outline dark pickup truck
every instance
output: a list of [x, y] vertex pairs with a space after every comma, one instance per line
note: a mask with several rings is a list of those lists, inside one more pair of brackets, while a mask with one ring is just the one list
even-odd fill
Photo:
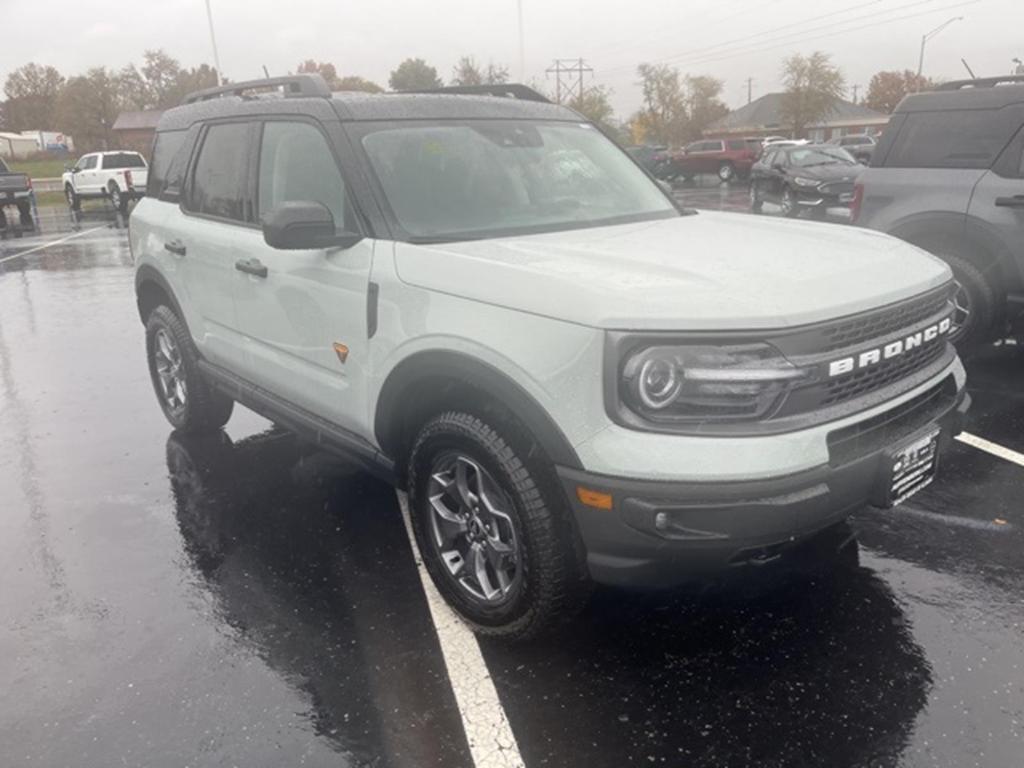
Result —
[[18, 210], [19, 223], [22, 228], [33, 228], [31, 195], [32, 191], [31, 181], [27, 175], [22, 173], [11, 172], [3, 159], [0, 159], [0, 230], [5, 229], [7, 224], [6, 208], [13, 206]]

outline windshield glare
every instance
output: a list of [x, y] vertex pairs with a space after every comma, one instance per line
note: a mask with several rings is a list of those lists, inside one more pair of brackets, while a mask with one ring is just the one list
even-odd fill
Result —
[[804, 167], [831, 164], [857, 165], [857, 161], [848, 151], [840, 147], [803, 147], [791, 150], [790, 155], [790, 162], [797, 167]]
[[400, 226], [415, 240], [464, 239], [595, 226], [680, 215], [668, 198], [620, 149], [589, 124], [507, 120], [388, 125], [372, 129], [361, 139], [373, 170]]

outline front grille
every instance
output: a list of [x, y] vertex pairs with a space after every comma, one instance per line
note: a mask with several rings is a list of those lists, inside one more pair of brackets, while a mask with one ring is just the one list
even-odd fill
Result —
[[864, 369], [839, 377], [827, 383], [821, 401], [821, 406], [835, 405], [868, 394], [898, 381], [925, 367], [943, 355], [946, 344], [940, 341], [923, 347], [919, 347], [896, 358], [883, 361], [869, 368]]
[[952, 289], [948, 287], [943, 287], [921, 297], [893, 307], [856, 316], [851, 319], [840, 321], [824, 330], [823, 335], [823, 352], [831, 352], [838, 349], [849, 347], [900, 331], [941, 312], [950, 298]]
[[823, 194], [832, 195], [852, 194], [854, 190], [854, 186], [853, 182], [833, 182], [822, 185], [819, 189]]
[[830, 466], [841, 466], [906, 438], [933, 422], [957, 403], [957, 388], [954, 378], [950, 375], [944, 381], [909, 400], [876, 416], [830, 433], [827, 438]]

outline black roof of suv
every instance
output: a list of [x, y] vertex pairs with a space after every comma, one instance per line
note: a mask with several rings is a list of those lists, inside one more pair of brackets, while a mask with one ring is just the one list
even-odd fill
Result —
[[[550, 102], [540, 94], [522, 85], [512, 85], [444, 88], [426, 92], [371, 94], [360, 92], [332, 92], [324, 79], [315, 73], [231, 84], [190, 94], [181, 106], [167, 110], [160, 119], [157, 131], [185, 129], [196, 122], [246, 114], [310, 114], [342, 121], [461, 119], [487, 118], [496, 119], [531, 119], [579, 122], [586, 119], [571, 109]], [[465, 98], [469, 94], [478, 98]]]

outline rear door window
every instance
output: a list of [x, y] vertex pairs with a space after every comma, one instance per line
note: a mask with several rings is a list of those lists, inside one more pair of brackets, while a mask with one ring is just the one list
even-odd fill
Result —
[[908, 113], [885, 161], [886, 167], [949, 168], [976, 169], [989, 168], [1020, 126], [1020, 115], [1024, 107], [1017, 106], [998, 110], [964, 110]]
[[185, 207], [192, 212], [213, 217], [237, 221], [246, 221], [245, 204], [248, 168], [250, 123], [217, 123], [208, 127], [194, 165]]
[[729, 150], [742, 151], [748, 149], [747, 143], [742, 140], [730, 140], [728, 143]]

